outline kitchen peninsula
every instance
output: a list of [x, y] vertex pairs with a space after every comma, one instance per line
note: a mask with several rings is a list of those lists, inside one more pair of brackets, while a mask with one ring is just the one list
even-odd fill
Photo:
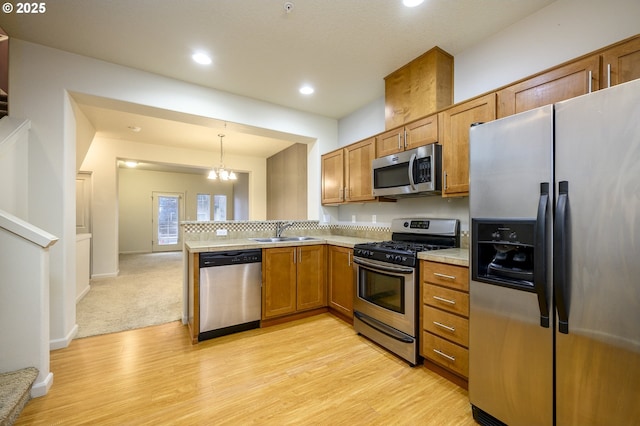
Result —
[[199, 342], [200, 326], [200, 275], [199, 254], [205, 252], [221, 252], [262, 249], [262, 310], [260, 323], [262, 327], [324, 312], [331, 311], [344, 320], [351, 321], [351, 296], [354, 281], [344, 274], [334, 277], [331, 272], [341, 266], [351, 272], [352, 249], [355, 244], [368, 241], [388, 239], [390, 235], [388, 227], [335, 226], [319, 225], [318, 221], [293, 221], [282, 237], [297, 235], [305, 239], [272, 242], [256, 241], [255, 239], [268, 239], [276, 234], [276, 229], [284, 221], [233, 221], [229, 222], [183, 222], [185, 272], [184, 279], [184, 297], [185, 303], [183, 317], [187, 319], [193, 344]]
[[[388, 240], [391, 236], [390, 228], [383, 226], [374, 227], [357, 225], [319, 225], [317, 221], [296, 221], [282, 236], [300, 236], [304, 239], [270, 242], [255, 241], [267, 239], [275, 235], [275, 229], [280, 221], [258, 222], [183, 222], [185, 241], [184, 247], [185, 273], [184, 282], [185, 312], [193, 345], [199, 342], [200, 306], [200, 282], [199, 263], [200, 253], [228, 252], [259, 249], [262, 254], [262, 308], [260, 328], [328, 311], [351, 324], [353, 320], [353, 289], [355, 285], [355, 271], [353, 267], [353, 246], [360, 243]], [[422, 264], [428, 263], [459, 268], [461, 272], [468, 271], [468, 253], [466, 239], [462, 240], [463, 247], [419, 253], [418, 258]], [[303, 264], [313, 259], [314, 265], [313, 278], [306, 277], [303, 284], [294, 285], [268, 294], [271, 285], [287, 281], [288, 272], [276, 272], [277, 278], [269, 282], [269, 277], [275, 268], [292, 268], [296, 276], [295, 262], [304, 256]], [[451, 363], [426, 361], [427, 366], [461, 386], [466, 388], [466, 370], [456, 370]], [[284, 305], [293, 304], [289, 311], [270, 311], [269, 306], [280, 303], [269, 299], [281, 296], [286, 293]], [[299, 295], [313, 302], [301, 307], [295, 305]], [[227, 229], [227, 236], [219, 236], [221, 229]], [[315, 251], [316, 256], [307, 253], [311, 250]], [[420, 300], [425, 299], [421, 292]]]

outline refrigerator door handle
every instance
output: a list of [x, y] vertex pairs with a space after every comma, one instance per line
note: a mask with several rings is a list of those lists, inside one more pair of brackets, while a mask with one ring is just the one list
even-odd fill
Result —
[[560, 181], [558, 188], [559, 195], [556, 208], [556, 212], [554, 228], [554, 251], [553, 256], [554, 264], [553, 269], [554, 291], [555, 302], [558, 315], [558, 324], [559, 332], [565, 334], [569, 334], [568, 325], [568, 300], [567, 277], [568, 247], [568, 210], [569, 206], [568, 193], [568, 181]]
[[540, 184], [540, 195], [535, 230], [534, 263], [534, 288], [537, 294], [540, 316], [540, 327], [549, 328], [549, 309], [547, 293], [547, 254], [548, 250], [547, 237], [547, 218], [549, 199], [549, 182], [544, 182]]

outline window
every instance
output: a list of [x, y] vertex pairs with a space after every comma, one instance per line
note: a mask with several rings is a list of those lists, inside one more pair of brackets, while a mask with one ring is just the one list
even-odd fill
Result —
[[210, 208], [210, 198], [211, 198], [210, 194], [197, 194], [197, 216], [196, 221], [211, 221]]
[[227, 217], [227, 199], [226, 195], [214, 195], [214, 221], [225, 221]]

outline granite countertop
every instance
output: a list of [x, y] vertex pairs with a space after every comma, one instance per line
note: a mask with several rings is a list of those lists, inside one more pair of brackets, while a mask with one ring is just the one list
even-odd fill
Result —
[[418, 253], [418, 259], [463, 266], [468, 267], [469, 265], [469, 248], [452, 248], [450, 249], [436, 250], [432, 251], [422, 252]]
[[220, 238], [222, 239], [203, 241], [189, 241], [185, 242], [185, 247], [189, 252], [194, 253], [212, 251], [243, 250], [246, 249], [254, 249], [297, 246], [323, 244], [352, 248], [355, 244], [368, 242], [372, 239], [354, 237], [333, 235], [316, 236], [308, 235], [314, 240], [270, 242], [266, 243], [253, 241], [249, 238], [229, 239]]
[[[325, 244], [349, 248], [353, 248], [355, 244], [362, 243], [371, 242], [371, 239], [356, 237], [333, 235], [314, 236], [308, 235], [314, 240], [270, 242], [266, 243], [253, 241], [249, 238], [227, 239], [223, 238], [214, 240], [202, 241], [189, 241], [185, 242], [185, 246], [188, 251], [192, 253], [267, 248]], [[418, 253], [418, 259], [469, 267], [469, 250], [466, 248], [452, 248]]]

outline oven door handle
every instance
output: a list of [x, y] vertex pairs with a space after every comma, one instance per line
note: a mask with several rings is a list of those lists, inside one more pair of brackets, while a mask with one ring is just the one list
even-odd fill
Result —
[[381, 271], [395, 273], [409, 274], [414, 272], [414, 268], [410, 268], [391, 266], [385, 265], [375, 264], [363, 259], [357, 257], [353, 257], [353, 262], [360, 265], [375, 269]]
[[407, 335], [406, 335], [383, 323], [367, 316], [355, 310], [354, 316], [361, 321], [376, 330], [396, 340], [400, 341], [404, 343], [413, 343], [414, 339]]

